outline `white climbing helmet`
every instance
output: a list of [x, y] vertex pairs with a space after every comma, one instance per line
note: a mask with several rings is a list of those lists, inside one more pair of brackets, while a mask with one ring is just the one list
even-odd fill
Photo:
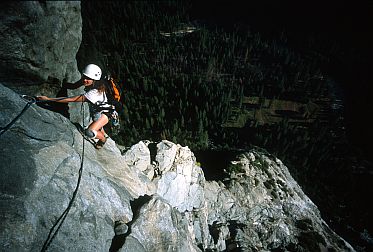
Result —
[[90, 64], [86, 66], [82, 73], [89, 78], [93, 79], [94, 80], [100, 80], [102, 73], [101, 68], [98, 66], [94, 64]]

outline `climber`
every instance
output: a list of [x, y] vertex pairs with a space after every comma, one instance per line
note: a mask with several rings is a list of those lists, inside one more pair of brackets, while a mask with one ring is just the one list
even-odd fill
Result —
[[100, 150], [106, 142], [107, 136], [105, 132], [103, 127], [108, 123], [110, 118], [115, 118], [117, 114], [114, 107], [107, 103], [107, 97], [105, 93], [105, 82], [100, 80], [101, 78], [102, 72], [100, 67], [94, 64], [88, 64], [84, 69], [82, 73], [82, 77], [80, 81], [76, 82], [76, 86], [84, 85], [86, 93], [84, 94], [71, 97], [65, 97], [50, 98], [46, 96], [38, 96], [37, 99], [44, 101], [52, 101], [61, 103], [78, 102], [89, 102], [90, 116], [91, 114], [92, 122], [84, 131], [84, 135], [88, 138], [96, 142], [95, 147]]

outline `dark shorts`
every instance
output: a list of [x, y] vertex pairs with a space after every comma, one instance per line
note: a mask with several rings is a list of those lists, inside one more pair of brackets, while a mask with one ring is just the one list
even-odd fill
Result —
[[112, 116], [111, 117], [111, 113], [103, 112], [96, 112], [92, 115], [92, 119], [94, 122], [99, 120], [103, 113], [104, 114], [108, 117], [109, 121], [110, 120]]
[[95, 121], [99, 120], [103, 113], [104, 114], [108, 117], [109, 120], [113, 119], [117, 120], [118, 118], [118, 114], [115, 110], [111, 112], [102, 111], [98, 112], [94, 112], [92, 115], [92, 120]]

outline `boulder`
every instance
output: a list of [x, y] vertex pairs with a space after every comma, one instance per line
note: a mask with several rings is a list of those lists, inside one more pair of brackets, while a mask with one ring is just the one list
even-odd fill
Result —
[[157, 182], [157, 194], [169, 203], [169, 204], [183, 212], [201, 208], [203, 206], [204, 198], [204, 193], [203, 189], [205, 180], [202, 169], [196, 164], [196, 160], [194, 155], [189, 148], [180, 146], [166, 140], [164, 140], [157, 145], [157, 151], [156, 160], [159, 165], [160, 178]]

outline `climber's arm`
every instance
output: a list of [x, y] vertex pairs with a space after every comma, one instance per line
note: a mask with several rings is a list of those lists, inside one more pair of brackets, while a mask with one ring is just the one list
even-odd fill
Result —
[[79, 96], [67, 97], [62, 97], [50, 98], [46, 96], [39, 96], [36, 98], [40, 101], [52, 101], [61, 103], [78, 102], [82, 102], [86, 101], [86, 99], [84, 95], [77, 95]]

